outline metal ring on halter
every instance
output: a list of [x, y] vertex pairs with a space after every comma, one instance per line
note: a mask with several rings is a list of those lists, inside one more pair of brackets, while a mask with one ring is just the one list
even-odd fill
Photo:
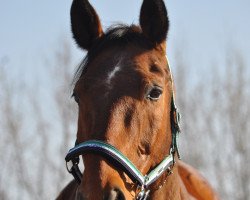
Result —
[[[73, 163], [71, 159], [70, 161], [66, 162], [66, 168], [69, 173], [73, 173], [72, 172]], [[71, 164], [70, 168], [69, 165], [67, 164], [71, 163]]]

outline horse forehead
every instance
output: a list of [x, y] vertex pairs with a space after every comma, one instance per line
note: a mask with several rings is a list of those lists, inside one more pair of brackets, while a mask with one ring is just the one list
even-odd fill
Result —
[[122, 63], [123, 58], [122, 57], [120, 58], [119, 59], [116, 64], [111, 67], [107, 72], [105, 79], [105, 81], [104, 81], [107, 86], [110, 87], [111, 87], [112, 83], [112, 79], [113, 81], [117, 76], [117, 75], [123, 71], [124, 67], [124, 65]]
[[84, 85], [88, 86], [85, 88], [90, 88], [101, 89], [104, 93], [107, 98], [107, 94], [109, 94], [116, 88], [127, 87], [128, 82], [131, 85], [138, 84], [138, 81], [147, 78], [151, 77], [151, 74], [149, 70], [151, 65], [155, 63], [154, 61], [160, 61], [158, 53], [154, 53], [157, 51], [145, 51], [140, 48], [135, 48], [128, 51], [121, 51], [112, 49], [104, 52], [101, 56], [98, 56], [89, 68], [89, 73], [85, 74]]
[[146, 53], [140, 54], [135, 56], [127, 55], [120, 55], [113, 64], [109, 65], [110, 64], [105, 64], [107, 67], [104, 79], [101, 82], [110, 90], [114, 87], [114, 83], [119, 84], [124, 84], [124, 82], [120, 80], [123, 79], [127, 76], [129, 76], [125, 79], [130, 81], [135, 79], [131, 79], [131, 76], [135, 77], [142, 79], [146, 77], [150, 77], [150, 73], [149, 70], [151, 65], [157, 64], [161, 62], [158, 56], [157, 55], [153, 55], [148, 52]]

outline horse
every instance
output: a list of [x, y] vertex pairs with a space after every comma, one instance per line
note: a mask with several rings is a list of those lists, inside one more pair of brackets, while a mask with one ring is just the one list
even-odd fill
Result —
[[[76, 146], [70, 150], [65, 160], [70, 163], [67, 170], [75, 177], [62, 191], [56, 199], [61, 200], [65, 199], [92, 200], [130, 200], [134, 199], [173, 200], [187, 199], [214, 200], [219, 198], [210, 185], [199, 173], [196, 169], [180, 161], [177, 141], [179, 133], [179, 115], [175, 103], [174, 83], [166, 55], [166, 43], [169, 27], [169, 22], [167, 10], [163, 0], [143, 0], [140, 12], [139, 25], [128, 25], [120, 24], [110, 27], [104, 32], [98, 15], [88, 0], [73, 0], [71, 8], [71, 24], [73, 37], [80, 48], [87, 51], [87, 55], [80, 65], [75, 75], [74, 82], [73, 96], [79, 108]], [[82, 156], [85, 168], [83, 175], [78, 167], [79, 156]]]

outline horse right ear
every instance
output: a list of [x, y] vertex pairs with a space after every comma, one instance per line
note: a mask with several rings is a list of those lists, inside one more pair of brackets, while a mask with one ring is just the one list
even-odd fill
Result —
[[73, 36], [78, 46], [86, 50], [89, 50], [92, 46], [96, 39], [97, 39], [103, 35], [103, 32], [99, 17], [98, 16], [95, 10], [88, 1], [89, 0], [73, 0], [73, 1], [70, 14], [71, 14], [71, 25]]

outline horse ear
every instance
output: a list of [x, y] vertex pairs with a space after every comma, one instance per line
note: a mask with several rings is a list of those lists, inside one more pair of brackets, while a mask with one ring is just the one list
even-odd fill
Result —
[[159, 44], [166, 40], [169, 27], [169, 23], [167, 11], [163, 0], [144, 0], [141, 8], [140, 15], [140, 25], [142, 29], [144, 35], [153, 42]]
[[73, 36], [77, 44], [82, 48], [88, 50], [90, 49], [96, 39], [97, 39], [103, 35], [103, 32], [101, 24], [98, 16], [95, 10], [88, 1], [89, 0], [73, 0], [73, 1], [70, 14], [71, 14], [71, 25]]

